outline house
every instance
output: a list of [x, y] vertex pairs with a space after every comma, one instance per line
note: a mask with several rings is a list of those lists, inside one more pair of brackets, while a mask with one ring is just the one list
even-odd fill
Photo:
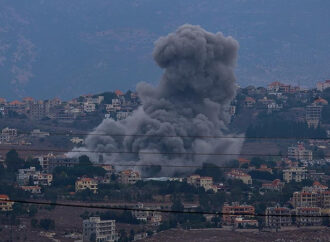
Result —
[[328, 101], [324, 99], [319, 97], [320, 98], [315, 99], [313, 102], [313, 104], [320, 105], [324, 105], [322, 106], [328, 105]]
[[124, 170], [119, 173], [119, 182], [123, 184], [135, 184], [136, 182], [141, 180], [141, 178], [139, 172], [131, 170]]
[[276, 81], [269, 84], [267, 89], [269, 92], [276, 93], [295, 93], [301, 90], [299, 86], [292, 86], [288, 84], [284, 84], [280, 82]]
[[98, 185], [97, 180], [96, 180], [92, 178], [82, 177], [84, 178], [78, 178], [76, 182], [75, 183], [75, 191], [78, 192], [88, 189], [94, 193], [97, 193], [98, 189]]
[[250, 160], [245, 158], [238, 158], [239, 165], [242, 166], [244, 164], [249, 164], [250, 162]]
[[0, 194], [0, 211], [2, 212], [11, 211], [13, 210], [13, 206], [14, 202], [11, 202], [8, 195], [2, 194]]
[[40, 194], [41, 192], [41, 187], [39, 186], [21, 186], [20, 188], [25, 191], [29, 192], [33, 194]]
[[254, 98], [250, 97], [246, 97], [244, 101], [245, 106], [249, 108], [253, 107], [254, 106], [256, 102]]
[[202, 177], [199, 175], [194, 175], [196, 174], [189, 176], [187, 179], [187, 183], [191, 185], [193, 185], [197, 187], [202, 187], [206, 190], [204, 191], [212, 190], [215, 192], [217, 192], [217, 185], [216, 187], [213, 183], [213, 178], [211, 177]]
[[222, 211], [223, 215], [222, 216], [222, 221], [224, 225], [234, 225], [235, 223], [235, 219], [238, 218], [248, 218], [246, 219], [253, 217], [254, 213], [255, 213], [255, 209], [253, 206], [249, 205], [241, 205], [237, 202], [235, 202], [230, 205], [228, 204], [224, 204]]
[[93, 103], [86, 103], [88, 102], [84, 103], [83, 108], [84, 112], [90, 113], [88, 112], [94, 112], [96, 109], [96, 105]]
[[270, 183], [263, 183], [261, 189], [263, 191], [281, 191], [284, 185], [284, 184], [280, 179], [276, 179]]
[[281, 207], [277, 206], [275, 207], [267, 207], [265, 213], [266, 214], [265, 221], [267, 227], [275, 228], [279, 228], [285, 226], [290, 226], [292, 223], [291, 211], [290, 209], [286, 207]]
[[116, 90], [115, 93], [118, 97], [121, 96], [125, 95], [124, 94], [122, 91], [118, 90]]
[[73, 137], [69, 140], [74, 144], [84, 144], [84, 139], [77, 137]]
[[33, 175], [33, 181], [35, 185], [48, 186], [50, 186], [52, 183], [53, 179], [53, 175], [48, 173], [42, 173], [38, 172], [37, 174]]
[[259, 166], [261, 167], [255, 170], [263, 172], [268, 172], [272, 174], [273, 172], [271, 168], [267, 167], [267, 165], [266, 164], [262, 164]]
[[[83, 242], [97, 241], [100, 242], [113, 242], [118, 241], [118, 235], [116, 231], [116, 229], [115, 220], [101, 220], [100, 217], [90, 217], [89, 219], [83, 220]], [[94, 238], [91, 237], [94, 236]]]
[[244, 228], [257, 228], [258, 226], [258, 221], [254, 219], [248, 219], [241, 217], [236, 217], [234, 220], [234, 226], [235, 228], [239, 228], [243, 229]]
[[240, 180], [244, 183], [250, 185], [252, 184], [252, 179], [250, 175], [242, 171], [238, 170], [233, 170], [231, 171], [227, 173], [226, 172], [226, 177], [229, 179], [236, 179]]

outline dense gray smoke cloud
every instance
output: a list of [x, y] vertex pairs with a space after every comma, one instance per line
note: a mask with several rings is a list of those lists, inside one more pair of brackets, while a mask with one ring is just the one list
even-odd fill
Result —
[[[199, 26], [183, 25], [167, 36], [159, 38], [155, 43], [153, 57], [159, 66], [165, 70], [158, 86], [154, 87], [146, 83], [138, 83], [137, 89], [142, 105], [125, 120], [116, 121], [109, 119], [105, 120], [94, 130], [94, 134], [102, 133], [109, 134], [108, 136], [89, 135], [85, 141], [85, 147], [81, 150], [90, 150], [98, 152], [115, 152], [119, 151], [138, 152], [137, 154], [103, 154], [104, 162], [115, 164], [140, 164], [175, 165], [200, 165], [204, 162], [220, 163], [233, 156], [227, 157], [208, 155], [194, 155], [190, 153], [239, 153], [241, 146], [242, 140], [238, 139], [224, 138], [226, 139], [179, 137], [183, 136], [233, 136], [232, 134], [228, 135], [227, 124], [230, 117], [226, 109], [235, 95], [236, 88], [234, 70], [237, 56], [238, 44], [232, 37], [224, 37], [222, 33], [214, 34], [206, 31]], [[162, 168], [158, 175], [171, 175], [178, 171], [185, 172], [190, 171], [186, 169], [179, 169]], [[142, 136], [111, 136], [111, 134], [133, 134], [157, 136], [158, 137]], [[141, 154], [145, 152], [164, 153], [177, 153], [151, 155]], [[86, 154], [97, 159], [98, 154], [85, 152]], [[160, 137], [162, 136], [177, 136], [175, 137]]]

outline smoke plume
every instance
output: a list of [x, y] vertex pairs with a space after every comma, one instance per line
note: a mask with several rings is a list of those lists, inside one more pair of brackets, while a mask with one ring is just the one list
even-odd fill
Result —
[[[235, 95], [236, 88], [234, 70], [237, 56], [238, 42], [231, 37], [226, 37], [221, 33], [214, 34], [206, 31], [199, 26], [183, 25], [174, 32], [164, 37], [159, 38], [155, 43], [153, 57], [156, 62], [165, 71], [157, 87], [143, 82], [137, 85], [137, 92], [142, 104], [133, 114], [124, 120], [116, 121], [109, 119], [104, 120], [86, 139], [84, 149], [86, 154], [97, 159], [98, 155], [87, 151], [103, 152], [104, 161], [113, 164], [133, 164], [179, 165], [201, 165], [204, 161], [219, 164], [230, 157], [210, 155], [196, 155], [192, 153], [232, 153], [236, 154], [240, 151], [242, 140], [229, 138], [234, 135], [228, 133], [227, 125], [229, 120], [228, 106]], [[179, 172], [187, 172], [187, 169], [174, 169], [162, 167], [158, 174], [169, 175]], [[197, 136], [215, 136], [228, 137], [223, 139], [215, 138], [195, 137]], [[130, 135], [135, 134], [139, 136], [111, 136], [111, 134]], [[98, 133], [110, 134], [108, 136], [92, 135]], [[133, 153], [110, 153], [119, 151], [131, 152]]]

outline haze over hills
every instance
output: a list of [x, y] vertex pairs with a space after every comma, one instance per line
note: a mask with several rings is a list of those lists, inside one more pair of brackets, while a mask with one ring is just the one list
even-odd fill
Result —
[[212, 32], [220, 31], [227, 35], [231, 35], [240, 42], [238, 67], [236, 72], [239, 84], [243, 86], [251, 84], [263, 85], [277, 79], [291, 83], [309, 86], [314, 85], [315, 81], [330, 78], [330, 17], [328, 13], [330, 2], [326, 0], [248, 0], [217, 0], [202, 1], [198, 0], [166, 1], [144, 0], [137, 1], [89, 0], [59, 0], [55, 1], [33, 0], [0, 0], [0, 70], [1, 96], [12, 99], [27, 95], [42, 98], [54, 97], [69, 98], [85, 93], [114, 89], [134, 89], [138, 81], [158, 82], [161, 72], [152, 59], [153, 42], [161, 36], [171, 32], [184, 23], [197, 24]]

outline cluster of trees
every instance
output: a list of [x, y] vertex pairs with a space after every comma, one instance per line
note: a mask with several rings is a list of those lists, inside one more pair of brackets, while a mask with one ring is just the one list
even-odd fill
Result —
[[42, 219], [41, 218], [39, 222], [38, 220], [34, 218], [32, 219], [31, 220], [31, 226], [34, 228], [41, 228], [45, 230], [51, 230], [55, 229], [55, 221], [51, 219], [47, 218]]

